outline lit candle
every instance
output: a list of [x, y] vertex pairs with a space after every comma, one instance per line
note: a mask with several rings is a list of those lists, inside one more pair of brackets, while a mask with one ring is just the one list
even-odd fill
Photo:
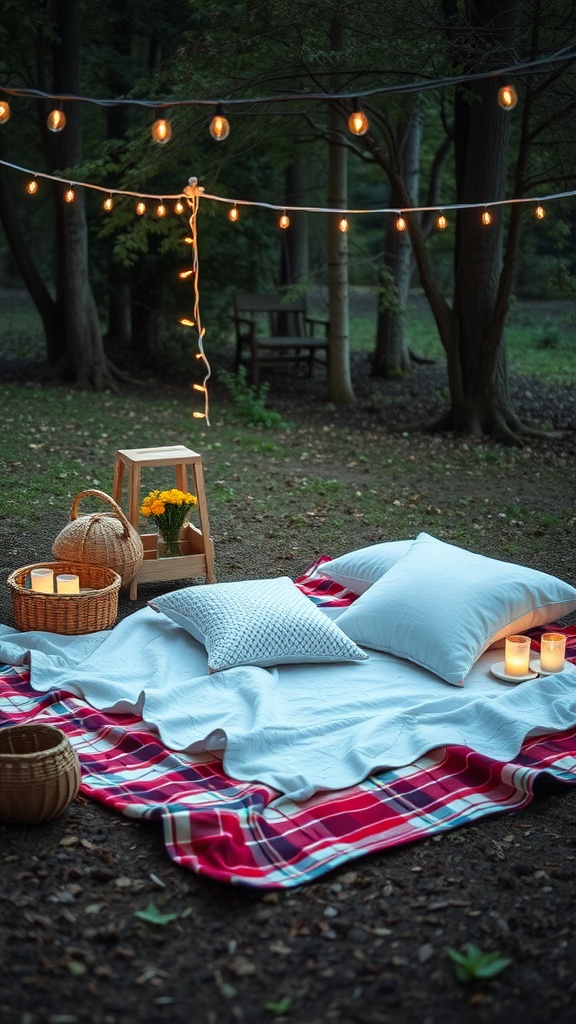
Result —
[[58, 594], [76, 594], [80, 592], [79, 579], [78, 575], [72, 574], [61, 574], [56, 577], [56, 588]]
[[540, 657], [540, 667], [542, 672], [552, 673], [562, 671], [564, 667], [566, 640], [566, 636], [562, 634], [552, 632], [542, 634], [541, 638]]
[[31, 590], [44, 593], [54, 593], [53, 569], [47, 568], [37, 568], [30, 571]]
[[518, 635], [511, 635], [506, 638], [505, 653], [505, 673], [510, 676], [524, 676], [529, 673], [530, 639], [528, 636]]

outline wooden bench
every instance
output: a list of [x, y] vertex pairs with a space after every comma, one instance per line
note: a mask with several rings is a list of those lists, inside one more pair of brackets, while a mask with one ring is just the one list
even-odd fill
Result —
[[[310, 375], [319, 352], [323, 354], [321, 361], [327, 367], [329, 351], [329, 325], [327, 321], [308, 317], [305, 299], [284, 300], [278, 295], [239, 293], [234, 296], [234, 318], [236, 333], [236, 372], [244, 362], [248, 363], [251, 380], [256, 387], [260, 385], [261, 369], [284, 363], [295, 365], [306, 363]], [[322, 330], [322, 334], [314, 334], [317, 328]]]

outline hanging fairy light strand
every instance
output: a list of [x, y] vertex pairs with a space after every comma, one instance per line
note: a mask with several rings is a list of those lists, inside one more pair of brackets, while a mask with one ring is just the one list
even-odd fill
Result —
[[201, 384], [196, 383], [192, 385], [193, 390], [203, 395], [204, 401], [204, 412], [193, 411], [192, 416], [196, 419], [206, 419], [206, 425], [210, 426], [209, 415], [209, 406], [208, 381], [211, 375], [211, 368], [204, 349], [204, 343], [205, 329], [202, 325], [200, 307], [199, 280], [199, 260], [197, 230], [197, 216], [200, 197], [204, 190], [198, 186], [197, 178], [192, 177], [183, 191], [190, 211], [189, 221], [190, 235], [186, 240], [192, 250], [192, 267], [190, 272], [185, 272], [180, 275], [181, 279], [192, 278], [194, 299], [193, 312], [193, 319], [181, 318], [180, 322], [182, 326], [196, 328], [198, 349], [195, 358], [203, 363], [205, 373]]

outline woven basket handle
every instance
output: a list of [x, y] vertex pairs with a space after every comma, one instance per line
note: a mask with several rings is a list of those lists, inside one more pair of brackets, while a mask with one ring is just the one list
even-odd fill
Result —
[[70, 513], [70, 520], [73, 521], [78, 517], [78, 506], [80, 502], [84, 497], [93, 496], [101, 499], [110, 505], [116, 515], [123, 525], [123, 537], [128, 537], [130, 533], [131, 525], [124, 514], [121, 508], [111, 496], [100, 490], [94, 489], [88, 489], [77, 494], [73, 501]]

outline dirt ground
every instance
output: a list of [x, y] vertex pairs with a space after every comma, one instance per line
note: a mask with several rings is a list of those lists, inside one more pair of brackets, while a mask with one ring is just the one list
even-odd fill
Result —
[[[576, 930], [573, 923], [576, 892], [576, 788], [542, 781], [530, 806], [521, 812], [487, 818], [470, 827], [353, 862], [306, 887], [284, 892], [257, 893], [215, 884], [174, 866], [166, 856], [159, 827], [131, 822], [80, 795], [61, 818], [38, 827], [0, 826], [0, 1021], [4, 1024], [169, 1024], [288, 1021], [297, 1024], [459, 1024], [467, 1020], [483, 1024], [571, 1024], [576, 1018]], [[289, 385], [273, 380], [269, 403], [297, 424], [302, 440], [317, 433], [314, 473], [375, 474], [379, 436], [398, 425], [394, 387], [366, 382], [350, 424], [350, 447], [368, 454], [361, 467], [347, 466], [324, 428], [333, 414], [322, 404], [320, 379]], [[512, 501], [533, 501], [551, 509], [559, 499], [527, 484], [551, 458], [566, 465], [564, 504], [575, 508], [575, 390], [514, 381], [514, 391], [519, 407], [571, 431], [564, 443], [531, 445], [525, 468], [505, 480]], [[270, 522], [256, 529], [247, 509], [236, 507], [214, 526], [219, 579], [303, 571], [302, 553], [291, 554]], [[460, 495], [483, 501], [503, 480], [449, 477], [432, 480], [425, 473], [427, 447], [444, 443], [415, 431], [403, 438], [422, 465], [421, 479], [415, 477], [424, 503], [434, 506]], [[510, 958], [511, 964], [492, 980], [463, 985], [456, 978], [446, 947], [462, 950], [467, 942]], [[443, 371], [422, 366], [409, 386], [410, 415], [434, 412]], [[575, 582], [574, 525], [569, 526], [561, 552], [542, 549], [537, 566]], [[275, 468], [264, 452], [257, 454], [263, 478], [282, 475], [288, 496], [294, 475], [303, 472], [299, 458]], [[147, 924], [134, 915], [151, 901], [176, 918], [164, 927]], [[48, 556], [38, 536], [33, 543], [18, 539], [19, 565]], [[350, 523], [350, 549], [375, 539], [360, 521]], [[136, 607], [122, 597], [120, 615], [139, 608], [148, 595], [142, 587]], [[3, 594], [0, 621], [10, 621], [10, 608]], [[46, 540], [54, 538], [57, 523], [45, 522]], [[483, 552], [498, 554], [498, 533]], [[395, 491], [402, 494], [402, 481], [395, 478]], [[405, 488], [416, 487], [412, 473]]]

